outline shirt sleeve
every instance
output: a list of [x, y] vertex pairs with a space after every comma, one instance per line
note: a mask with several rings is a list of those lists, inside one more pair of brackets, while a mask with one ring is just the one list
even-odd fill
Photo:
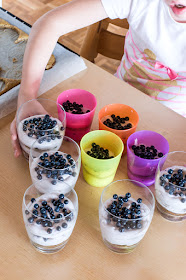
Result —
[[[128, 18], [129, 15], [133, 7], [136, 3], [133, 3], [137, 1], [131, 0], [101, 0], [103, 6], [106, 12], [106, 13], [110, 19], [114, 19], [119, 18], [121, 19]], [[140, 0], [138, 1], [142, 1], [144, 0]]]

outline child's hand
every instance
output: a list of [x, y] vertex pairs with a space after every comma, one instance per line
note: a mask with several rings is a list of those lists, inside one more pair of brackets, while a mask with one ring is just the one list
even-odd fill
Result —
[[[40, 103], [36, 100], [34, 101], [36, 102], [30, 102], [30, 104], [26, 106], [24, 110], [22, 108], [20, 119], [22, 120], [31, 116], [38, 115], [43, 115], [47, 114], [47, 112]], [[15, 157], [19, 157], [20, 156], [22, 152], [21, 147], [19, 143], [19, 140], [17, 132], [17, 123], [16, 125], [17, 118], [21, 104], [18, 109], [15, 117], [10, 126], [10, 130], [12, 146], [14, 151], [14, 155]]]

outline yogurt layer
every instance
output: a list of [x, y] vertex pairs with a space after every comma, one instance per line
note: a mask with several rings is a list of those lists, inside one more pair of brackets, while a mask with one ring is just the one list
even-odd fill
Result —
[[[157, 176], [157, 178], [155, 184], [156, 198], [159, 204], [167, 210], [173, 213], [178, 214], [186, 214], [186, 191], [182, 191], [183, 189], [184, 188], [180, 188], [180, 192], [179, 190], [177, 197], [173, 194], [169, 194], [169, 191], [165, 191], [167, 190], [161, 184], [161, 182], [160, 177], [164, 175], [162, 174], [168, 174], [168, 170], [171, 169], [174, 171], [176, 171], [180, 169], [183, 170], [184, 177], [186, 174], [186, 167], [180, 166], [173, 166], [161, 171]], [[183, 197], [180, 197], [179, 193], [181, 192], [183, 193]], [[168, 184], [168, 179], [166, 179], [165, 180]], [[173, 183], [172, 186], [174, 187]], [[181, 202], [184, 201], [185, 199], [185, 202]], [[176, 185], [175, 188], [177, 187]]]
[[[34, 135], [31, 137], [28, 136], [28, 131], [23, 131], [23, 124], [25, 120], [29, 120], [35, 118], [39, 118], [39, 117], [43, 119], [45, 115], [36, 115], [22, 120], [18, 125], [17, 129], [19, 138], [20, 144], [23, 150], [28, 154], [29, 154], [30, 150], [31, 147], [36, 140], [36, 135]], [[38, 149], [39, 151], [46, 150], [54, 149], [58, 150], [62, 142], [62, 138], [60, 138], [56, 137], [53, 141], [52, 138], [50, 142], [46, 141], [44, 141], [41, 143], [39, 143], [39, 140], [35, 145], [35, 149]], [[53, 129], [47, 130], [43, 130], [45, 133], [52, 132], [53, 134], [60, 133], [60, 134], [63, 138], [64, 134], [64, 130], [61, 121], [56, 118], [50, 117], [50, 119], [57, 122], [57, 123]], [[36, 154], [38, 153], [35, 150]]]
[[[39, 167], [39, 162], [41, 162], [40, 157], [40, 156], [31, 161], [30, 159], [30, 172], [32, 180], [36, 187], [40, 192], [61, 192], [65, 194], [70, 192], [75, 186], [76, 182], [77, 181], [79, 172], [74, 160], [71, 158], [74, 162], [74, 165], [73, 165], [68, 168], [63, 169], [57, 170], [58, 174], [56, 179], [51, 178], [53, 177], [47, 178], [47, 172], [50, 172], [50, 170], [43, 167]], [[58, 151], [58, 153], [64, 157], [66, 157], [66, 154]], [[65, 174], [67, 171], [68, 173], [67, 169], [70, 171], [70, 174]], [[55, 152], [50, 151], [49, 156]], [[51, 172], [55, 171], [52, 168]], [[41, 172], [41, 176], [39, 175], [38, 177], [38, 173], [40, 174]], [[60, 178], [61, 177], [64, 179], [60, 180]]]
[[[67, 216], [62, 218], [57, 220], [59, 222], [54, 222], [54, 220], [49, 219], [52, 223], [52, 227], [50, 227], [53, 233], [48, 233], [47, 230], [49, 227], [45, 227], [41, 224], [37, 224], [36, 221], [37, 219], [34, 219], [33, 223], [31, 223], [27, 220], [32, 216], [32, 212], [35, 208], [34, 209], [34, 204], [38, 203], [39, 205], [44, 200], [46, 200], [48, 205], [52, 208], [53, 205], [51, 201], [53, 199], [58, 199], [58, 196], [55, 194], [50, 194], [52, 193], [48, 194], [45, 194], [38, 197], [34, 203], [30, 202], [26, 207], [23, 204], [23, 216], [25, 224], [25, 225], [28, 235], [32, 242], [36, 243], [43, 246], [52, 246], [59, 245], [64, 242], [68, 240], [74, 228], [76, 221], [78, 212], [78, 208], [75, 208], [73, 204], [69, 199], [65, 197], [66, 198], [63, 199], [68, 200], [68, 204], [65, 207], [69, 213], [70, 211], [72, 217], [70, 221], [68, 220]], [[62, 224], [66, 222], [67, 226], [68, 227], [64, 228], [63, 229]], [[25, 213], [25, 209], [29, 211], [29, 215]], [[61, 228], [61, 231], [57, 230], [57, 226]], [[63, 212], [58, 212], [60, 213], [55, 213], [58, 214]], [[37, 218], [39, 219], [40, 217]]]
[[[118, 228], [114, 222], [112, 221], [108, 224], [107, 219], [108, 221], [108, 211], [106, 211], [106, 208], [111, 204], [113, 200], [109, 199], [103, 204], [105, 205], [101, 205], [99, 210], [100, 212], [99, 216], [100, 222], [100, 226], [102, 234], [103, 239], [104, 239], [108, 242], [115, 245], [127, 246], [131, 246], [137, 244], [144, 236], [150, 224], [152, 217], [150, 210], [145, 204], [141, 203], [141, 207], [142, 227], [141, 229], [134, 228], [136, 229], [125, 229], [125, 231], [124, 232], [120, 232]], [[132, 199], [131, 198], [130, 202], [136, 201]]]

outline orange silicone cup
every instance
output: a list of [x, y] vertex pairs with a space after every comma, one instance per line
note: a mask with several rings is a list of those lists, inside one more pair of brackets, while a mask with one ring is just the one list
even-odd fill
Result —
[[[139, 117], [137, 112], [131, 107], [127, 105], [123, 104], [111, 104], [104, 106], [99, 112], [99, 129], [101, 130], [105, 130], [110, 131], [114, 133], [119, 136], [122, 140], [124, 144], [126, 144], [128, 138], [131, 134], [135, 132], [139, 121]], [[107, 126], [103, 124], [102, 120], [105, 116], [109, 116], [111, 115], [114, 114], [123, 118], [127, 116], [129, 117], [129, 122], [132, 123], [132, 128], [125, 130], [118, 130], [110, 128]], [[124, 152], [125, 154], [126, 152], [126, 145], [123, 146], [125, 147]]]

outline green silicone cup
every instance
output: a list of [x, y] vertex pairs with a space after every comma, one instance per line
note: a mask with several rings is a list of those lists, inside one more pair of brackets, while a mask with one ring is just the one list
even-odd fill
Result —
[[[124, 147], [122, 140], [115, 134], [111, 132], [102, 130], [98, 130], [87, 133], [83, 138], [80, 143], [82, 160], [83, 174], [85, 180], [89, 185], [97, 187], [103, 187], [112, 182], [114, 178], [117, 168], [119, 164]], [[92, 143], [95, 143], [104, 148], [109, 150], [113, 155], [114, 153], [114, 158], [108, 159], [97, 159], [92, 157], [87, 154], [87, 150], [91, 148]]]

